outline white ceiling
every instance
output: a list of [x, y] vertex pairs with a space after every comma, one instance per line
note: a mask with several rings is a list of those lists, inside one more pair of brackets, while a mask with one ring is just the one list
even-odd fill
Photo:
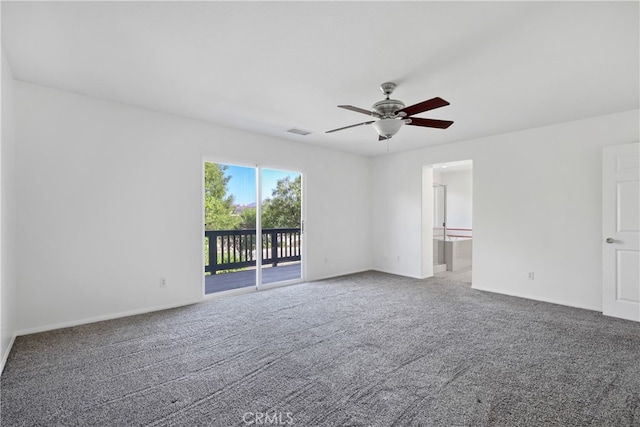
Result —
[[[383, 97], [377, 86], [385, 80], [400, 84], [392, 96], [410, 105], [439, 95], [452, 104], [417, 116], [456, 121], [448, 130], [405, 126], [390, 142], [391, 153], [639, 108], [639, 2], [625, 2], [178, 2], [2, 2], [2, 44], [16, 79], [32, 83], [244, 129], [290, 140], [368, 155], [386, 154], [387, 147], [369, 125], [326, 135], [323, 131], [368, 120], [367, 116], [335, 107], [347, 103], [366, 109]], [[306, 137], [284, 132], [292, 126], [313, 132]]]
[[464, 161], [459, 161], [436, 164], [432, 165], [433, 169], [441, 173], [454, 172], [472, 170], [472, 166], [473, 164], [472, 160], [462, 160]]

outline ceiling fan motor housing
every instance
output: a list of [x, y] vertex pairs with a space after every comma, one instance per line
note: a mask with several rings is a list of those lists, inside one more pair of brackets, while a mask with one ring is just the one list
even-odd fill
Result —
[[373, 105], [372, 110], [380, 115], [385, 118], [390, 118], [395, 117], [395, 113], [399, 110], [404, 108], [405, 104], [398, 100], [390, 99], [386, 99], [378, 102]]

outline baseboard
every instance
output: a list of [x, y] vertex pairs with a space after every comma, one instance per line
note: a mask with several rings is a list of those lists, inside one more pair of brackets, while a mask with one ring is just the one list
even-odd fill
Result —
[[181, 307], [198, 303], [202, 301], [202, 298], [194, 301], [188, 301], [180, 303], [164, 305], [110, 314], [60, 323], [21, 330], [15, 333], [16, 336], [26, 335], [77, 326], [104, 321], [143, 314]]
[[[229, 296], [253, 291], [253, 289], [249, 290], [241, 289], [243, 290], [231, 290], [227, 292], [223, 292], [217, 295], [206, 296], [201, 299], [174, 304], [171, 304], [110, 314], [60, 323], [38, 327], [25, 329], [16, 332], [15, 336], [19, 336], [50, 331], [53, 330], [83, 325], [92, 323], [120, 318], [180, 307], [198, 303], [219, 297]], [[267, 285], [264, 290], [282, 286], [286, 286], [313, 281], [323, 280], [358, 273], [365, 271], [370, 271], [370, 269], [349, 272], [303, 281], [298, 280], [285, 282], [279, 284]]]
[[529, 295], [523, 294], [519, 294], [506, 292], [502, 290], [492, 289], [494, 288], [480, 287], [472, 284], [471, 288], [475, 290], [483, 291], [505, 295], [520, 298], [537, 301], [559, 305], [576, 308], [599, 312], [602, 313], [602, 309], [600, 308], [584, 305], [571, 303], [571, 304], [564, 301], [555, 300], [555, 299]]
[[7, 348], [2, 356], [2, 358], [0, 361], [0, 375], [3, 371], [5, 366], [8, 359], [8, 357], [16, 339], [17, 335], [18, 334], [14, 334], [11, 339], [9, 344]]
[[[217, 295], [206, 296], [201, 299], [176, 304], [172, 304], [122, 312], [100, 316], [59, 323], [38, 327], [24, 329], [16, 332], [15, 336], [20, 336], [83, 325], [103, 321], [142, 314], [169, 309], [185, 306], [220, 297], [235, 295], [253, 291], [253, 289], [249, 291], [244, 290], [232, 290], [228, 292], [223, 292]], [[361, 269], [352, 271], [339, 273], [300, 281], [288, 282], [272, 286], [268, 286], [266, 289], [308, 282], [325, 280], [369, 271], [377, 271], [370, 269]], [[398, 273], [388, 273], [392, 275]]]
[[414, 276], [410, 275], [402, 274], [398, 272], [390, 271], [382, 269], [373, 269], [370, 271], [374, 271], [378, 272], [397, 276], [404, 277], [421, 280], [433, 277], [434, 276]]
[[433, 266], [433, 270], [434, 274], [443, 272], [447, 271], [447, 265], [445, 264], [434, 264]]
[[332, 279], [339, 277], [366, 272], [369, 271], [374, 271], [374, 270], [370, 268], [366, 268], [366, 269], [357, 270], [346, 272], [323, 276], [318, 277], [310, 278], [302, 282], [302, 283], [309, 282], [313, 282], [325, 280]]

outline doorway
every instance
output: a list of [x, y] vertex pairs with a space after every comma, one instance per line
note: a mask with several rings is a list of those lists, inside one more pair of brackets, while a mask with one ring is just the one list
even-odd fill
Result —
[[471, 160], [467, 160], [431, 165], [428, 169], [432, 175], [432, 208], [431, 221], [433, 250], [432, 255], [433, 275], [454, 278], [467, 283], [471, 283], [472, 269], [472, 253], [473, 237], [472, 214], [473, 173]]
[[232, 291], [259, 289], [263, 286], [293, 283], [302, 279], [302, 174], [298, 172], [224, 163], [204, 162], [204, 295]]

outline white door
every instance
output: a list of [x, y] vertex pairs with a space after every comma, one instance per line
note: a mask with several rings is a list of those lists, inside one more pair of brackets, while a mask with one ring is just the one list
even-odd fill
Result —
[[603, 314], [636, 321], [640, 321], [640, 142], [616, 146], [605, 147], [603, 151]]

